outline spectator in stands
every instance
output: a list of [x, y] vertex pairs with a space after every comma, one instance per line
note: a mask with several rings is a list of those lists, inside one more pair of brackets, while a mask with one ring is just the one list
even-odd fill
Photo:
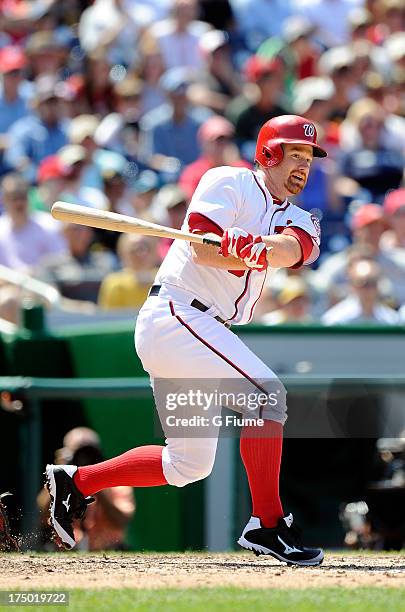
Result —
[[68, 136], [70, 144], [82, 146], [85, 151], [86, 155], [84, 162], [84, 168], [81, 177], [81, 185], [98, 189], [103, 189], [102, 180], [98, 166], [95, 159], [98, 151], [98, 147], [95, 141], [95, 135], [100, 124], [100, 122], [96, 116], [88, 114], [83, 114], [75, 117], [71, 120], [68, 129]]
[[26, 45], [26, 52], [31, 73], [34, 79], [38, 78], [42, 75], [53, 75], [61, 79], [63, 78], [63, 67], [67, 59], [67, 48], [57, 38], [53, 32], [49, 31], [39, 31], [32, 34], [28, 39]]
[[86, 56], [84, 60], [84, 93], [90, 113], [95, 113], [103, 117], [114, 110], [114, 94], [113, 85], [111, 79], [111, 64], [105, 51], [101, 46]]
[[161, 181], [158, 174], [151, 170], [144, 170], [136, 176], [136, 180], [132, 183], [131, 190], [133, 194], [132, 204], [135, 216], [143, 218], [150, 218], [150, 208], [159, 188], [163, 181]]
[[220, 116], [212, 116], [199, 128], [198, 137], [202, 153], [198, 159], [183, 170], [179, 180], [179, 184], [186, 194], [187, 198], [191, 199], [200, 180], [207, 170], [224, 165], [238, 167], [251, 167], [248, 163], [240, 159], [239, 151], [233, 141], [235, 130], [232, 124], [227, 120]]
[[27, 92], [23, 92], [23, 71], [26, 66], [26, 58], [24, 53], [19, 47], [13, 46], [7, 46], [0, 49], [0, 65], [1, 81], [0, 104], [0, 143], [2, 150], [7, 144], [6, 133], [9, 129], [17, 120], [27, 116], [30, 111], [27, 102]]
[[286, 19], [283, 25], [282, 36], [285, 46], [280, 55], [288, 67], [291, 76], [294, 80], [300, 80], [305, 78], [314, 77], [317, 73], [317, 64], [320, 54], [319, 44], [314, 42], [313, 38], [316, 38], [316, 26], [307, 18], [301, 15], [294, 15]]
[[345, 44], [349, 41], [350, 32], [348, 16], [355, 6], [361, 6], [362, 0], [292, 0], [292, 10], [299, 12], [306, 16], [318, 29], [320, 42], [327, 48], [334, 47]]
[[65, 181], [70, 169], [65, 166], [58, 155], [51, 155], [43, 159], [39, 166], [37, 176], [37, 186], [32, 186], [29, 191], [28, 197], [29, 201], [29, 207], [31, 211], [41, 211], [49, 213], [54, 202], [60, 198], [60, 194], [65, 190]]
[[171, 172], [176, 175], [182, 167], [196, 160], [200, 152], [197, 137], [197, 133], [201, 124], [207, 117], [207, 112], [200, 109], [190, 107], [187, 95], [187, 88], [191, 81], [189, 72], [181, 68], [175, 68], [165, 73], [161, 79], [161, 84], [166, 93], [168, 100], [167, 104], [161, 106], [144, 116], [141, 121], [143, 158], [152, 168], [162, 171]]
[[378, 285], [381, 278], [381, 271], [376, 263], [368, 260], [360, 260], [353, 263], [347, 271], [350, 285], [350, 294], [343, 300], [334, 306], [323, 315], [322, 322], [328, 325], [351, 323], [371, 323], [394, 324], [399, 323], [399, 315], [395, 310], [382, 303]]
[[194, 104], [205, 106], [218, 113], [223, 113], [233, 97], [241, 94], [242, 86], [240, 75], [235, 69], [232, 60], [229, 42], [229, 36], [224, 32], [216, 30], [210, 30], [201, 37], [200, 44], [200, 48], [202, 53], [205, 58], [205, 70], [200, 73], [196, 83], [191, 86], [189, 90], [189, 95]]
[[139, 64], [137, 68], [137, 72], [143, 83], [142, 104], [143, 112], [146, 113], [158, 107], [166, 102], [166, 96], [160, 84], [160, 80], [165, 71], [163, 60], [156, 44], [152, 40], [145, 41], [141, 49], [142, 53]]
[[[158, 223], [177, 229], [181, 228], [184, 221], [188, 203], [188, 199], [184, 190], [178, 184], [165, 184], [158, 192], [153, 202], [153, 208], [152, 212]], [[159, 260], [163, 260], [173, 242], [173, 239], [167, 238], [161, 238], [159, 242], [158, 249]]]
[[154, 17], [150, 7], [146, 12], [138, 9], [139, 3], [129, 3], [118, 0], [97, 0], [83, 12], [80, 18], [78, 31], [81, 46], [87, 55], [91, 55], [101, 49], [108, 54], [109, 61], [113, 64], [120, 64], [131, 67], [138, 59], [138, 39], [140, 32], [144, 26], [153, 21]]
[[375, 260], [379, 267], [383, 278], [388, 280], [391, 286], [392, 296], [397, 306], [405, 302], [405, 251], [401, 249], [393, 251], [381, 250], [380, 239], [386, 228], [386, 224], [382, 207], [375, 204], [366, 204], [359, 207], [353, 215], [351, 221], [351, 228], [353, 235], [353, 247], [326, 257], [315, 274], [318, 288], [321, 292], [327, 291], [332, 300], [345, 294], [348, 281], [347, 272], [347, 265], [350, 258], [359, 250], [368, 252], [370, 260]]
[[383, 208], [390, 227], [384, 234], [382, 237], [382, 249], [389, 251], [393, 249], [405, 249], [405, 187], [388, 193], [384, 201]]
[[354, 91], [358, 84], [356, 80], [354, 71], [355, 57], [353, 51], [348, 47], [332, 47], [321, 55], [318, 65], [320, 75], [332, 80], [335, 92], [333, 98], [333, 102], [330, 117], [335, 122], [340, 123], [346, 116], [348, 110], [354, 99]]
[[196, 0], [174, 0], [171, 9], [171, 16], [163, 21], [159, 21], [150, 27], [145, 35], [156, 42], [158, 50], [162, 57], [166, 71], [172, 68], [185, 67], [196, 70], [202, 69], [204, 61], [199, 49], [199, 39], [204, 33], [210, 29], [209, 25], [203, 22], [197, 20], [197, 4]]
[[58, 151], [58, 155], [66, 171], [64, 190], [60, 195], [60, 199], [66, 201], [77, 204], [105, 210], [108, 208], [108, 199], [101, 189], [83, 184], [83, 175], [89, 167], [88, 158], [88, 153], [82, 145], [67, 144]]
[[94, 230], [87, 226], [76, 224], [64, 224], [63, 233], [67, 247], [66, 252], [46, 256], [41, 260], [41, 264], [36, 272], [36, 276], [45, 282], [55, 285], [63, 296], [75, 300], [90, 301], [96, 303], [101, 282], [105, 276], [117, 268], [117, 261], [111, 252], [91, 249], [94, 238]]
[[90, 113], [90, 107], [85, 94], [85, 80], [83, 75], [79, 74], [73, 74], [57, 84], [57, 90], [61, 98], [61, 104], [63, 111], [63, 115], [67, 118], [73, 118], [80, 115]]
[[258, 56], [252, 56], [246, 63], [244, 67], [245, 76], [248, 82], [255, 85], [253, 99], [249, 100], [245, 97], [236, 98], [227, 109], [227, 116], [234, 123], [236, 130], [236, 136], [238, 143], [243, 144], [247, 148], [250, 144], [253, 151], [259, 130], [264, 123], [271, 118], [286, 112], [279, 104], [279, 99], [282, 91], [283, 79], [283, 65], [278, 59], [266, 60]]
[[277, 297], [278, 308], [261, 316], [260, 322], [266, 325], [275, 325], [284, 323], [299, 322], [310, 322], [312, 318], [310, 313], [311, 305], [310, 293], [303, 279], [298, 276], [292, 276], [287, 279], [286, 283]]
[[255, 52], [260, 44], [265, 40], [271, 37], [280, 35], [283, 22], [291, 13], [291, 0], [251, 0], [231, 0], [231, 5], [234, 12], [238, 28], [240, 29], [246, 40], [247, 45], [250, 50]]
[[117, 250], [122, 266], [122, 271], [114, 272], [106, 276], [101, 286], [98, 301], [100, 306], [105, 309], [129, 308], [134, 309], [139, 309], [145, 301], [156, 272], [157, 256], [157, 243], [156, 239], [141, 235], [127, 234], [121, 234], [117, 244]]
[[57, 93], [55, 79], [51, 76], [42, 76], [35, 83], [35, 90], [33, 100], [34, 114], [16, 121], [9, 131], [9, 146], [4, 160], [12, 167], [20, 172], [31, 182], [35, 181], [38, 167], [40, 163], [45, 157], [55, 154], [61, 147], [67, 143], [66, 124], [62, 116], [62, 111]]
[[134, 76], [128, 76], [114, 85], [115, 112], [120, 113], [125, 123], [132, 123], [139, 120], [142, 114], [144, 114], [143, 103], [143, 84], [142, 80]]
[[2, 181], [2, 194], [5, 211], [0, 218], [0, 264], [13, 269], [26, 271], [40, 264], [41, 259], [49, 254], [63, 252], [66, 248], [64, 241], [59, 231], [59, 227], [49, 214], [40, 212], [30, 213], [28, 206], [28, 184], [19, 174], [7, 174]]
[[[135, 501], [132, 487], [124, 486], [106, 489], [94, 495], [96, 501], [88, 507], [85, 518], [75, 522], [74, 527], [76, 541], [80, 543], [79, 547], [83, 550], [97, 551], [104, 550], [125, 550], [125, 531], [128, 524], [135, 512]], [[63, 447], [55, 451], [55, 464], [70, 463], [81, 466], [97, 463], [104, 460], [101, 448], [100, 438], [96, 432], [86, 427], [77, 427], [67, 432], [63, 440]], [[44, 531], [44, 542], [48, 540], [46, 535], [48, 518], [49, 494], [44, 487], [37, 497], [37, 504], [41, 512], [41, 524]]]
[[128, 179], [128, 175], [129, 165], [126, 159], [121, 155], [112, 151], [100, 150], [97, 155], [96, 163], [102, 179], [102, 189], [108, 200], [108, 210], [122, 214], [130, 215], [134, 216], [134, 210], [131, 201], [131, 195], [129, 194]]
[[[402, 150], [395, 150], [394, 143], [390, 146], [383, 144], [386, 140], [385, 115], [381, 106], [371, 100], [363, 99], [352, 105], [348, 113], [347, 120], [354, 128], [356, 140], [356, 144], [344, 154], [341, 163], [341, 171], [343, 175], [352, 179], [358, 184], [358, 188], [366, 190], [370, 200], [381, 203], [387, 190], [398, 188], [401, 182], [405, 160]], [[402, 145], [405, 147], [405, 137]]]

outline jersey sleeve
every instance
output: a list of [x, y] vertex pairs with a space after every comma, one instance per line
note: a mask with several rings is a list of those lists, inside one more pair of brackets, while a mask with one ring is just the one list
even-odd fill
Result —
[[240, 195], [241, 189], [237, 177], [231, 168], [225, 167], [211, 169], [206, 172], [201, 179], [192, 199], [187, 213], [186, 220], [189, 231], [197, 231], [194, 222], [198, 214], [200, 219], [204, 218], [222, 232], [226, 229], [233, 226], [240, 207]]
[[292, 235], [297, 238], [300, 244], [302, 252], [302, 256], [301, 261], [295, 264], [294, 268], [303, 265], [308, 265], [313, 263], [319, 257], [320, 251], [321, 229], [319, 219], [314, 215], [295, 206], [294, 211], [288, 225], [283, 232]]

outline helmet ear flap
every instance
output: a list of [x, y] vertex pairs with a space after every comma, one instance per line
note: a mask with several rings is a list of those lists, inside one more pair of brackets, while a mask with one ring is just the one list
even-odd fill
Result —
[[270, 146], [263, 145], [262, 150], [262, 160], [263, 160], [262, 164], [266, 167], [272, 167], [278, 165], [282, 161], [284, 153], [281, 144], [274, 144]]

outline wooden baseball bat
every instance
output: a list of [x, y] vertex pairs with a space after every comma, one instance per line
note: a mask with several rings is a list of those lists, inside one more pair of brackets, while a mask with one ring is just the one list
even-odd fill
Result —
[[190, 242], [215, 246], [221, 246], [221, 238], [204, 237], [204, 235], [191, 233], [160, 225], [141, 219], [108, 211], [100, 210], [84, 206], [67, 203], [67, 202], [58, 201], [53, 204], [51, 211], [52, 216], [56, 219], [68, 223], [72, 223], [84, 225], [92, 227], [121, 232], [139, 234], [185, 240]]

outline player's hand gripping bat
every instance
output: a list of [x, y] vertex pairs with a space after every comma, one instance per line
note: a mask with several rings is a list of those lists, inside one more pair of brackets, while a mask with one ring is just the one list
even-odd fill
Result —
[[145, 220], [116, 213], [58, 201], [53, 204], [51, 211], [52, 216], [56, 219], [68, 223], [74, 223], [109, 230], [128, 233], [134, 233], [152, 236], [179, 239], [200, 244], [204, 244], [221, 247], [221, 238], [207, 237], [200, 234], [196, 234], [156, 224]]

